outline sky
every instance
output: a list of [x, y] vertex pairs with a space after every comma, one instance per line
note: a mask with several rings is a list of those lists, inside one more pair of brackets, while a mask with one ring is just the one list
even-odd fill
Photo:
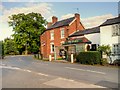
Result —
[[68, 18], [74, 16], [75, 13], [79, 13], [80, 15], [80, 20], [84, 26], [85, 28], [89, 28], [93, 27], [98, 26], [104, 22], [106, 20], [110, 18], [116, 17], [118, 14], [118, 2], [38, 2], [40, 1], [35, 2], [35, 0], [28, 0], [32, 2], [22, 2], [22, 0], [17, 0], [17, 2], [14, 0], [4, 0], [4, 3], [3, 0], [0, 4], [0, 21], [1, 19], [0, 26], [0, 40], [4, 40], [6, 38], [11, 36], [14, 32], [12, 32], [12, 27], [9, 27], [7, 22], [9, 21], [8, 15], [9, 16], [11, 16], [13, 14], [24, 13], [26, 14], [31, 12], [40, 13], [41, 13], [44, 18], [48, 21], [51, 21], [51, 17], [53, 16], [57, 16], [58, 18], [58, 20], [60, 20]]

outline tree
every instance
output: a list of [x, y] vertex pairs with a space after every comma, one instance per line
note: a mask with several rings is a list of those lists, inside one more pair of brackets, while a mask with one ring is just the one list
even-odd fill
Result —
[[108, 45], [103, 45], [98, 47], [98, 51], [100, 51], [102, 55], [105, 54], [109, 57], [110, 61], [111, 64], [112, 62], [112, 60], [110, 56], [111, 52], [111, 47]]
[[4, 54], [6, 55], [10, 55], [10, 54], [14, 55], [19, 54], [19, 52], [16, 47], [15, 41], [13, 39], [7, 38], [5, 39], [4, 40]]
[[0, 58], [2, 58], [3, 60], [4, 56], [4, 48], [3, 41], [0, 41]]
[[11, 25], [13, 28], [14, 34], [12, 35], [16, 43], [17, 47], [20, 52], [26, 51], [27, 53], [27, 51], [31, 53], [37, 53], [39, 52], [40, 44], [40, 36], [45, 29], [45, 26], [47, 22], [46, 21], [41, 15], [42, 14], [36, 13], [32, 13], [34, 12], [26, 14], [23, 13], [15, 15], [9, 16], [10, 21], [8, 22], [10, 27]]

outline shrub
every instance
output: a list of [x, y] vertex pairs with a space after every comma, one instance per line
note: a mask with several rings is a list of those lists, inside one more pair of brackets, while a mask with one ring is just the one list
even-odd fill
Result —
[[107, 65], [108, 63], [107, 59], [106, 58], [102, 58], [101, 61], [101, 65]]
[[61, 57], [57, 58], [57, 60], [64, 60], [62, 59], [64, 58]]
[[86, 52], [80, 52], [76, 57], [76, 61], [81, 63], [82, 64], [88, 64], [92, 65], [97, 64], [101, 64], [101, 53], [97, 51], [90, 51]]

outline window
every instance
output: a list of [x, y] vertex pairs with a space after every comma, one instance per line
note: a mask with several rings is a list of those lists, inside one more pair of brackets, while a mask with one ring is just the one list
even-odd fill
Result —
[[120, 24], [116, 24], [112, 26], [113, 30], [112, 28], [113, 32], [112, 30], [112, 36], [120, 36]]
[[52, 31], [51, 30], [50, 35], [51, 40], [54, 40], [54, 31]]
[[64, 28], [62, 28], [61, 31], [61, 38], [64, 38]]
[[117, 55], [119, 55], [120, 53], [120, 43], [118, 44], [113, 44], [113, 53]]
[[54, 44], [53, 43], [49, 44], [51, 45], [51, 53], [55, 52], [54, 51]]

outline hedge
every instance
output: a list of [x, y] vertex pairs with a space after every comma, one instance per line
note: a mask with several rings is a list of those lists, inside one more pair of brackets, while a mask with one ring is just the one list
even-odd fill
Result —
[[101, 53], [97, 51], [89, 51], [87, 52], [80, 52], [76, 57], [76, 61], [82, 64], [88, 64], [92, 65], [97, 64], [101, 64]]

